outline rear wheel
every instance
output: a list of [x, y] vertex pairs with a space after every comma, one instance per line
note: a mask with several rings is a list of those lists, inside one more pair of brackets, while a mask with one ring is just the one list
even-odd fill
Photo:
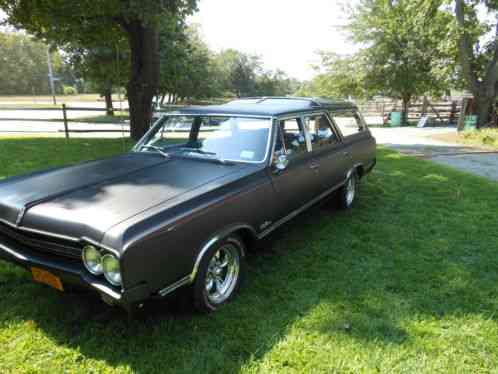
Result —
[[349, 176], [344, 186], [340, 188], [338, 194], [337, 201], [339, 208], [344, 209], [350, 209], [353, 205], [358, 193], [358, 177], [356, 171], [353, 171]]
[[210, 312], [215, 311], [231, 300], [238, 292], [245, 270], [244, 245], [240, 238], [236, 236], [230, 236], [224, 240], [218, 245], [209, 249], [201, 261], [196, 279], [193, 288], [193, 298], [196, 309], [202, 312]]

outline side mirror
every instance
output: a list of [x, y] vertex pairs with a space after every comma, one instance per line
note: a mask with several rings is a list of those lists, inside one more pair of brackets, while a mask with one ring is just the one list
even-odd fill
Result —
[[274, 164], [275, 170], [278, 172], [284, 171], [288, 166], [289, 162], [287, 155], [281, 154], [275, 159]]

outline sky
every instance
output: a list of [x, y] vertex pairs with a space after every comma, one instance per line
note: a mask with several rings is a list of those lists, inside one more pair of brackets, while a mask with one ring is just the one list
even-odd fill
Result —
[[[231, 48], [261, 56], [265, 68], [274, 70], [278, 68], [286, 72], [289, 76], [303, 80], [311, 79], [314, 73], [310, 65], [318, 61], [315, 51], [320, 50], [330, 50], [341, 54], [354, 53], [355, 47], [338, 27], [345, 23], [345, 16], [340, 4], [354, 2], [346, 0], [310, 0], [304, 1], [288, 0], [199, 0], [199, 10], [189, 21], [199, 23], [205, 40], [213, 50], [218, 51], [222, 49]], [[0, 21], [5, 15], [0, 10]]]
[[199, 12], [192, 17], [190, 22], [200, 23], [204, 38], [210, 47], [217, 51], [221, 49], [234, 48], [249, 53], [261, 55], [265, 69], [280, 69], [286, 72], [289, 76], [304, 80], [311, 79], [314, 73], [310, 65], [317, 61], [316, 50], [328, 50], [343, 54], [353, 53], [357, 49], [337, 26], [344, 25], [345, 21], [345, 16], [340, 4], [345, 1], [323, 0], [309, 0], [305, 1], [289, 0], [200, 0]]

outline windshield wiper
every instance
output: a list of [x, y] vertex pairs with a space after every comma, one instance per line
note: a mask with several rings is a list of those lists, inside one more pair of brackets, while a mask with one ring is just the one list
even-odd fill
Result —
[[181, 147], [180, 149], [183, 151], [189, 152], [196, 153], [204, 155], [216, 156], [217, 154], [214, 152], [210, 152], [202, 150], [198, 148]]
[[187, 152], [194, 153], [196, 153], [202, 155], [213, 156], [205, 159], [216, 161], [224, 165], [230, 165], [231, 163], [221, 158], [217, 157], [217, 153], [213, 152], [205, 151], [198, 148], [181, 147], [180, 150]]
[[157, 146], [147, 145], [143, 145], [142, 144], [141, 149], [152, 149], [156, 151], [160, 154], [166, 158], [170, 158], [170, 155], [167, 153], [163, 151], [163, 149]]

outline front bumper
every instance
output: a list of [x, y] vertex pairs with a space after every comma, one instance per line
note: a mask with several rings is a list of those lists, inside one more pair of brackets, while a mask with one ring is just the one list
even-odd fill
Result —
[[29, 249], [23, 248], [17, 243], [4, 237], [0, 237], [0, 259], [17, 265], [27, 269], [34, 267], [48, 271], [61, 279], [64, 286], [73, 286], [90, 290], [100, 294], [106, 302], [126, 308], [149, 297], [150, 293], [146, 285], [141, 285], [125, 290], [109, 285], [103, 278], [95, 276], [87, 272], [81, 261], [75, 260], [54, 255], [39, 253]]

